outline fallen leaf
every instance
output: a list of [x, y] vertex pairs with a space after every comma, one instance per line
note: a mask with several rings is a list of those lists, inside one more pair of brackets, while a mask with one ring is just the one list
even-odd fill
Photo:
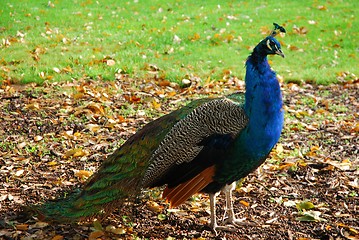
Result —
[[90, 103], [85, 107], [88, 109], [92, 111], [93, 113], [98, 114], [103, 114], [104, 112], [103, 108], [100, 104], [96, 103]]
[[323, 218], [320, 217], [321, 213], [322, 212], [316, 211], [311, 210], [309, 211], [304, 211], [302, 214], [302, 216], [296, 218], [296, 220], [300, 221], [311, 222], [326, 222], [327, 220]]
[[95, 232], [91, 232], [89, 236], [89, 240], [95, 240], [103, 236], [104, 234], [104, 232], [102, 231], [93, 231]]
[[77, 157], [81, 157], [87, 155], [87, 153], [80, 148], [75, 148], [77, 149], [73, 149], [66, 152], [64, 156], [67, 158], [71, 157], [75, 158]]
[[37, 135], [39, 136], [36, 136], [34, 137], [34, 141], [37, 142], [41, 141], [43, 138], [44, 137]]
[[65, 238], [61, 235], [57, 235], [55, 236], [50, 240], [62, 240]]
[[115, 234], [120, 235], [126, 234], [127, 230], [126, 232], [126, 228], [121, 227], [117, 228], [111, 225], [107, 226], [105, 230], [109, 232], [111, 232]]
[[36, 222], [35, 224], [31, 225], [31, 228], [43, 228], [49, 225], [49, 223], [45, 222]]
[[19, 177], [19, 176], [23, 175], [24, 171], [25, 170], [21, 169], [15, 172], [15, 176]]
[[102, 231], [103, 229], [103, 227], [100, 221], [99, 220], [95, 220], [93, 223], [95, 229], [99, 231]]
[[34, 110], [39, 110], [40, 108], [39, 103], [35, 102], [33, 103], [28, 104], [25, 106], [27, 109]]
[[106, 61], [106, 64], [109, 66], [114, 66], [116, 63], [114, 60], [110, 59]]
[[15, 225], [16, 229], [21, 231], [25, 231], [28, 230], [29, 225], [27, 224], [19, 224]]
[[80, 170], [76, 172], [75, 175], [76, 176], [82, 179], [89, 178], [93, 173], [94, 172], [84, 170]]
[[147, 204], [146, 203], [148, 209], [154, 212], [160, 213], [161, 211], [162, 213], [163, 207], [161, 206], [157, 203], [153, 201], [148, 201]]
[[248, 207], [251, 205], [247, 202], [243, 200], [240, 200], [240, 203], [245, 206]]
[[312, 202], [308, 201], [304, 201], [297, 203], [296, 206], [299, 211], [306, 210], [308, 210], [314, 208], [315, 206]]
[[158, 219], [162, 221], [167, 219], [167, 216], [164, 214], [159, 214], [157, 217]]

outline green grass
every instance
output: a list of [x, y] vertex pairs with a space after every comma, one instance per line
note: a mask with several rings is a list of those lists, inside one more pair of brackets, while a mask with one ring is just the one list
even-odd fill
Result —
[[[158, 77], [179, 82], [187, 76], [197, 76], [203, 79], [221, 79], [226, 71], [230, 70], [231, 74], [241, 79], [244, 77], [244, 61], [252, 49], [265, 35], [263, 29], [272, 28], [273, 21], [286, 26], [288, 34], [278, 38], [282, 43], [286, 58], [270, 57], [274, 69], [287, 81], [307, 81], [327, 84], [338, 80], [338, 75], [346, 80], [355, 79], [359, 74], [357, 46], [359, 27], [356, 17], [359, 7], [358, 1], [290, 1], [279, 0], [275, 1], [193, 1], [187, 0], [167, 1], [163, 0], [145, 1], [90, 1], [52, 1], [48, 6], [46, 1], [15, 1], [3, 0], [1, 4], [0, 47], [0, 81], [6, 80], [17, 83], [52, 81], [65, 81], [82, 78], [113, 80], [115, 72], [121, 71], [128, 73], [131, 77], [146, 78], [154, 77], [148, 70], [151, 63], [159, 68]], [[306, 28], [307, 34], [298, 34], [293, 28]], [[109, 66], [105, 63], [109, 59], [115, 60], [115, 65]], [[181, 38], [180, 42], [173, 41], [175, 35]]]

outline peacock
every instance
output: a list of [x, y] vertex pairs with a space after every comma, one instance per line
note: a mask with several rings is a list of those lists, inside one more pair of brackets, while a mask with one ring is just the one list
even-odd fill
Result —
[[[170, 203], [170, 207], [176, 207], [183, 203], [192, 195], [200, 192], [209, 194], [210, 200], [210, 226], [214, 231], [224, 229], [230, 226], [240, 224], [233, 211], [232, 192], [237, 181], [245, 177], [263, 163], [272, 149], [280, 138], [284, 120], [284, 113], [282, 107], [282, 96], [279, 83], [267, 60], [267, 55], [278, 55], [284, 58], [280, 43], [275, 37], [279, 32], [285, 32], [284, 28], [274, 23], [274, 29], [269, 36], [259, 42], [245, 62], [246, 72], [245, 79], [246, 89], [245, 93], [236, 93], [223, 97], [198, 99], [181, 108], [159, 118], [149, 123], [127, 140], [124, 144], [105, 160], [98, 170], [81, 189], [70, 194], [66, 198], [48, 202], [36, 207], [40, 219], [46, 221], [71, 222], [102, 214], [108, 213], [123, 202], [140, 193], [141, 189], [164, 186], [163, 197]], [[227, 218], [225, 224], [218, 226], [216, 218], [216, 197], [221, 190], [225, 193]]]

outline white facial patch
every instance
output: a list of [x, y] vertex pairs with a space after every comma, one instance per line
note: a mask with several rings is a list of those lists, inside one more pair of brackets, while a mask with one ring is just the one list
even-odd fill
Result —
[[268, 48], [272, 51], [272, 49], [270, 45], [270, 40], [268, 39], [266, 43]]

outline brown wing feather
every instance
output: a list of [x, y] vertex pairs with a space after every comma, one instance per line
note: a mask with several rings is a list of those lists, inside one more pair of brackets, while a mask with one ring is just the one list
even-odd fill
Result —
[[176, 207], [180, 205], [185, 202], [188, 198], [194, 194], [199, 192], [204, 188], [210, 183], [213, 181], [213, 177], [215, 174], [215, 166], [210, 166], [204, 170], [194, 177], [185, 182], [182, 183], [174, 187], [170, 188], [167, 187], [164, 189], [162, 197], [166, 199], [170, 204], [171, 207]]

